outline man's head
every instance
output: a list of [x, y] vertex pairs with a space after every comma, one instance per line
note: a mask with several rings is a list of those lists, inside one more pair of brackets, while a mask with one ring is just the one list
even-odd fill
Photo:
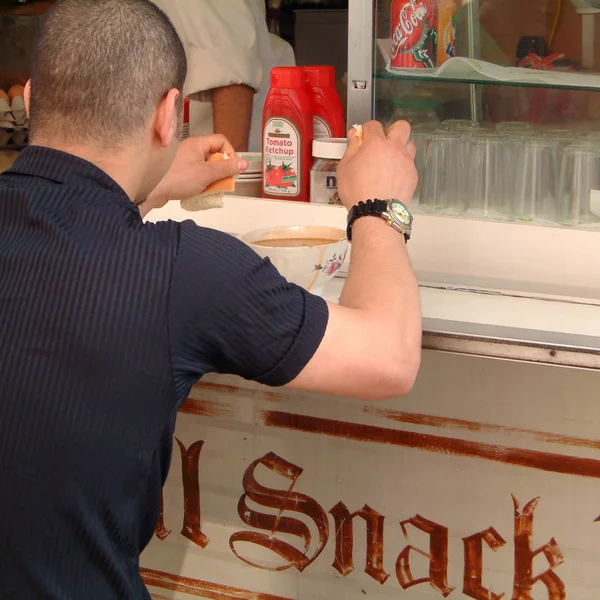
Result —
[[141, 145], [141, 153], [159, 169], [173, 157], [179, 130], [182, 100], [181, 96], [187, 69], [184, 47], [173, 26], [164, 13], [148, 0], [60, 0], [47, 14], [38, 36], [32, 68], [30, 96], [31, 138], [34, 144], [40, 140], [107, 150]]

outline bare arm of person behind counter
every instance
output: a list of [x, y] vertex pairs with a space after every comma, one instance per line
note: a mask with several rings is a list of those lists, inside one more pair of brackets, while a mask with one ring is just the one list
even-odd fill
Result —
[[237, 152], [246, 152], [248, 149], [255, 90], [246, 85], [238, 84], [229, 86], [213, 89], [213, 109], [214, 133], [223, 135], [228, 139]]

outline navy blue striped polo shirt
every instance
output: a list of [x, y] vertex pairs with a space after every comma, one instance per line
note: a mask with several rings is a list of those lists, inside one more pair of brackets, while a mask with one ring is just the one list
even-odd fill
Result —
[[153, 535], [160, 506], [160, 493], [169, 467], [176, 412], [193, 384], [207, 372], [232, 373], [273, 386], [283, 385], [294, 379], [309, 361], [323, 338], [328, 318], [326, 302], [285, 281], [272, 266], [232, 236], [187, 222], [143, 223], [139, 211], [116, 182], [90, 162], [55, 150], [35, 146], [24, 149], [13, 168], [0, 177], [0, 599], [120, 600], [149, 598], [139, 575], [139, 555]]

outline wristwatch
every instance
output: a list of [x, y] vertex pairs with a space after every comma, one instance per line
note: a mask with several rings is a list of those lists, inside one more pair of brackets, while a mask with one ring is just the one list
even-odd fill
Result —
[[413, 217], [409, 210], [401, 201], [395, 199], [385, 200], [375, 199], [364, 202], [360, 202], [351, 209], [348, 216], [347, 233], [347, 238], [350, 242], [352, 238], [352, 224], [359, 218], [367, 216], [376, 216], [385, 219], [388, 225], [404, 235], [405, 242], [409, 241], [412, 231]]

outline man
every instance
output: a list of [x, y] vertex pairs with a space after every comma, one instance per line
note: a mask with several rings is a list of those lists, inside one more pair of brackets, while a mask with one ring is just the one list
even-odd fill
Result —
[[[217, 150], [233, 151], [228, 142], [220, 136], [177, 142], [186, 65], [183, 47], [167, 17], [148, 0], [62, 0], [48, 14], [37, 41], [31, 83], [26, 92], [30, 112], [32, 146], [24, 150], [12, 169], [0, 176], [0, 524], [0, 599], [123, 600], [149, 598], [138, 572], [140, 553], [153, 536], [160, 505], [160, 493], [169, 467], [176, 412], [194, 383], [207, 372], [232, 373], [267, 384], [373, 399], [398, 396], [411, 390], [419, 365], [421, 339], [419, 297], [404, 238], [380, 217], [358, 218], [352, 226], [353, 255], [350, 271], [339, 305], [330, 304], [285, 281], [274, 268], [233, 237], [186, 222], [142, 223], [142, 214], [174, 197], [194, 196], [211, 181], [245, 168], [243, 161], [207, 164], [204, 159]], [[386, 135], [377, 123], [365, 125], [363, 146], [355, 135], [340, 170], [340, 195], [348, 208], [371, 197], [411, 200], [416, 178], [408, 125], [398, 124]]]
[[262, 151], [262, 111], [269, 88], [269, 73], [274, 66], [293, 66], [295, 62], [293, 50], [287, 42], [267, 31], [265, 0], [153, 0], [169, 17], [183, 42], [188, 61], [188, 73], [184, 94], [192, 99], [190, 110], [190, 128], [193, 136], [219, 133], [226, 136], [237, 151]]

